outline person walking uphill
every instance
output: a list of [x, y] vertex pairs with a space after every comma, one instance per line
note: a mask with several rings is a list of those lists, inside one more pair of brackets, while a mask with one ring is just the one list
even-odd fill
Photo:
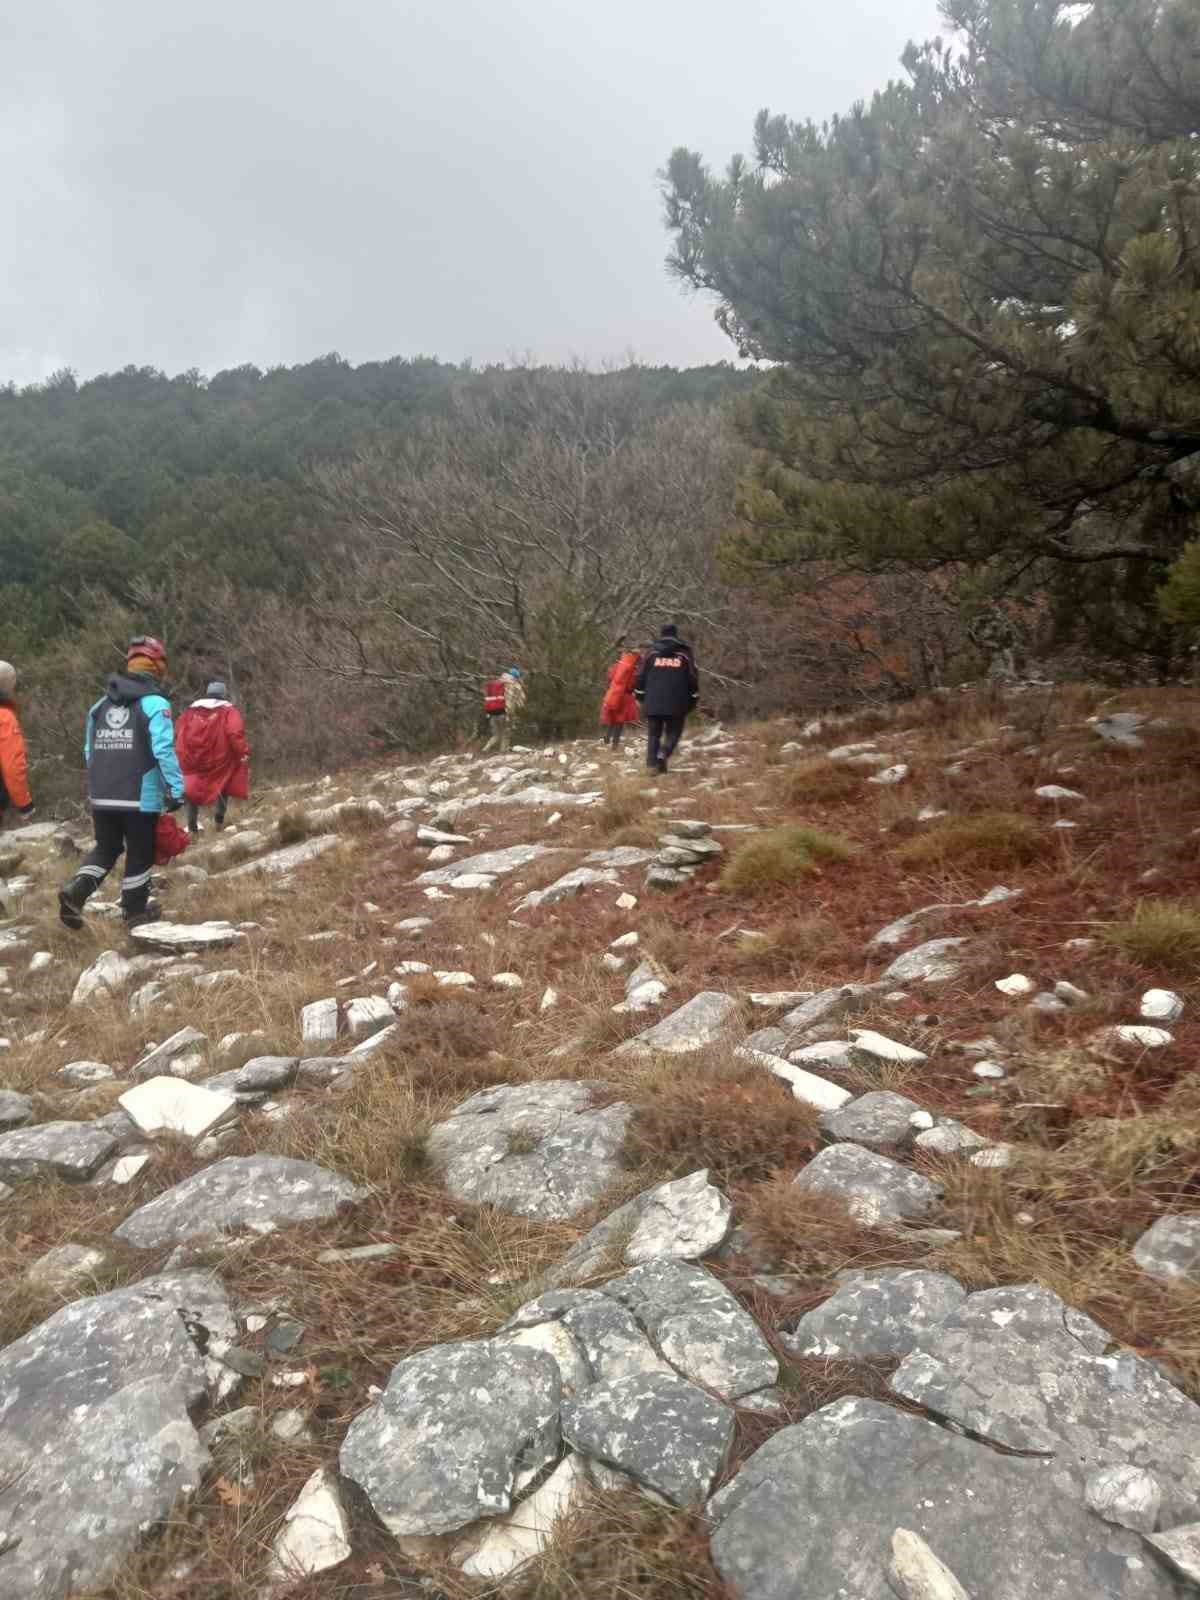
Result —
[[699, 699], [699, 678], [692, 647], [680, 638], [674, 623], [663, 627], [659, 637], [642, 655], [633, 691], [644, 712], [647, 724], [647, 767], [664, 774], [682, 735], [686, 718]]
[[208, 684], [205, 695], [182, 712], [176, 725], [175, 744], [185, 783], [188, 832], [194, 835], [201, 831], [198, 813], [200, 806], [215, 806], [215, 826], [220, 831], [224, 826], [229, 799], [247, 799], [249, 794], [248, 760], [250, 751], [241, 714], [229, 699], [225, 682], [216, 679]]
[[149, 899], [157, 823], [162, 811], [176, 811], [184, 801], [184, 782], [176, 756], [170, 703], [161, 691], [167, 668], [166, 650], [158, 639], [141, 635], [129, 643], [125, 672], [109, 676], [105, 695], [91, 707], [86, 719], [84, 751], [88, 774], [88, 791], [96, 845], [59, 893], [60, 919], [71, 930], [83, 926], [82, 908], [124, 853], [125, 865], [120, 904], [127, 928], [157, 920], [160, 912]]
[[639, 720], [639, 711], [633, 691], [640, 659], [638, 651], [623, 651], [617, 662], [608, 669], [608, 689], [602, 702], [600, 719], [604, 730], [603, 742], [615, 750], [619, 749], [624, 727]]
[[486, 684], [484, 692], [484, 709], [489, 720], [490, 736], [483, 748], [484, 754], [497, 746], [502, 753], [507, 752], [511, 744], [514, 723], [527, 703], [520, 668], [514, 666]]
[[35, 809], [28, 781], [27, 751], [16, 705], [13, 698], [16, 682], [16, 669], [7, 661], [0, 661], [0, 827], [8, 810], [14, 809], [22, 819], [33, 817]]

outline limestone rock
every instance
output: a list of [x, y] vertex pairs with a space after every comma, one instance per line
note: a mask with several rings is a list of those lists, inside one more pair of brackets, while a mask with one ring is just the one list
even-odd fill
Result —
[[131, 936], [136, 943], [146, 948], [174, 953], [207, 951], [228, 948], [243, 940], [245, 935], [227, 921], [210, 921], [198, 924], [185, 924], [168, 921], [160, 921], [132, 929]]
[[827, 1301], [801, 1318], [785, 1337], [786, 1344], [799, 1355], [856, 1360], [879, 1357], [906, 1356], [924, 1331], [937, 1325], [966, 1300], [966, 1291], [948, 1274], [912, 1269], [885, 1269], [849, 1276]]
[[50, 1175], [68, 1181], [82, 1181], [90, 1177], [115, 1150], [118, 1142], [113, 1135], [87, 1122], [60, 1121], [19, 1128], [0, 1135], [0, 1179], [10, 1182]]
[[924, 1220], [938, 1207], [943, 1193], [940, 1185], [875, 1152], [848, 1143], [831, 1146], [814, 1157], [794, 1180], [797, 1186], [841, 1200], [857, 1220], [869, 1226]]
[[100, 954], [80, 976], [76, 984], [71, 1001], [73, 1005], [87, 1004], [100, 995], [116, 995], [124, 988], [132, 973], [131, 963], [117, 951], [107, 950]]
[[1160, 1281], [1200, 1285], [1200, 1211], [1192, 1214], [1169, 1215], [1161, 1217], [1139, 1237], [1133, 1248], [1134, 1259], [1144, 1272]]
[[1147, 991], [1142, 996], [1140, 1010], [1141, 1019], [1148, 1022], [1170, 1024], [1177, 1022], [1182, 1015], [1184, 1007], [1182, 999], [1172, 991], [1154, 988]]
[[225, 1158], [171, 1188], [134, 1212], [115, 1232], [115, 1237], [138, 1248], [151, 1249], [198, 1240], [216, 1240], [231, 1234], [272, 1232], [281, 1227], [327, 1220], [366, 1197], [366, 1191], [353, 1185], [349, 1180], [312, 1163], [267, 1154]]
[[20, 1127], [29, 1122], [33, 1114], [33, 1102], [29, 1096], [14, 1091], [0, 1089], [0, 1130], [7, 1130]]
[[518, 902], [515, 909], [518, 914], [532, 910], [544, 905], [551, 905], [575, 896], [588, 888], [606, 885], [619, 885], [620, 879], [614, 870], [581, 866], [569, 872], [544, 889], [530, 891]]
[[708, 1506], [716, 1526], [710, 1545], [716, 1568], [742, 1600], [794, 1600], [798, 1597], [854, 1596], [854, 1600], [896, 1600], [887, 1576], [895, 1530], [911, 1529], [933, 1549], [971, 1596], [985, 1600], [1178, 1600], [1177, 1585], [1143, 1555], [1138, 1536], [1099, 1522], [1082, 1504], [1056, 1491], [1050, 1466], [1039, 1459], [1006, 1456], [925, 1420], [870, 1400], [846, 1398], [773, 1435]]
[[965, 937], [951, 937], [929, 940], [896, 957], [881, 975], [881, 981], [887, 984], [916, 982], [937, 983], [948, 981], [957, 975], [961, 965], [952, 954], [970, 941]]
[[563, 1220], [594, 1204], [619, 1173], [621, 1152], [631, 1108], [622, 1102], [596, 1109], [592, 1100], [610, 1086], [596, 1082], [553, 1080], [486, 1089], [463, 1103], [430, 1133], [429, 1150], [454, 1197], [473, 1204], [493, 1204], [509, 1211], [546, 1220]]
[[420, 885], [450, 885], [455, 879], [467, 874], [491, 878], [507, 875], [524, 868], [544, 857], [563, 853], [551, 847], [536, 843], [518, 845], [465, 857], [441, 867], [422, 872], [415, 881]]
[[570, 1514], [584, 1494], [587, 1481], [581, 1458], [568, 1454], [542, 1484], [505, 1517], [485, 1523], [479, 1541], [471, 1541], [471, 1552], [461, 1563], [463, 1572], [469, 1577], [497, 1579], [513, 1572], [541, 1554], [559, 1522]]
[[659, 1185], [628, 1201], [590, 1230], [549, 1274], [550, 1281], [568, 1283], [588, 1276], [612, 1262], [614, 1253], [619, 1250], [619, 1261], [629, 1267], [662, 1258], [696, 1260], [721, 1246], [731, 1226], [731, 1206], [727, 1198], [709, 1182], [707, 1170], [700, 1170], [686, 1177]]
[[64, 1243], [47, 1251], [30, 1265], [26, 1275], [29, 1280], [40, 1285], [65, 1290], [94, 1279], [107, 1260], [102, 1251], [75, 1243]]
[[134, 1065], [129, 1075], [137, 1083], [160, 1075], [179, 1076], [191, 1076], [191, 1065], [186, 1072], [179, 1070], [184, 1063], [192, 1064], [208, 1044], [207, 1035], [192, 1027], [185, 1027], [172, 1035], [161, 1045], [151, 1050]]
[[318, 858], [338, 845], [339, 837], [335, 832], [315, 836], [228, 869], [218, 875], [224, 879], [235, 879], [260, 874], [268, 876], [282, 876]]
[[876, 1151], [908, 1147], [917, 1131], [910, 1119], [922, 1110], [916, 1102], [891, 1091], [872, 1091], [851, 1100], [840, 1109], [821, 1116], [820, 1125], [825, 1136], [836, 1143], [848, 1142]]
[[947, 1118], [941, 1120], [932, 1128], [917, 1133], [914, 1143], [916, 1148], [929, 1153], [944, 1155], [958, 1155], [983, 1148], [988, 1143], [983, 1137], [955, 1119]]
[[824, 1112], [836, 1111], [852, 1099], [849, 1091], [773, 1053], [744, 1045], [735, 1049], [734, 1054], [737, 1058], [754, 1061], [788, 1084], [795, 1098]]
[[350, 1037], [357, 1039], [369, 1037], [395, 1021], [395, 1011], [389, 1001], [376, 996], [363, 996], [350, 999], [345, 1006], [345, 1020]]
[[562, 1423], [565, 1439], [582, 1454], [630, 1474], [638, 1483], [680, 1506], [698, 1505], [706, 1496], [725, 1462], [733, 1435], [733, 1415], [729, 1409], [690, 1383], [672, 1374], [634, 1375], [591, 1387], [584, 1395], [563, 1405]]
[[920, 1536], [906, 1529], [897, 1529], [892, 1539], [891, 1558], [888, 1567], [888, 1579], [900, 1600], [971, 1600], [966, 1591]]
[[1089, 1474], [1084, 1485], [1084, 1501], [1097, 1515], [1110, 1523], [1144, 1533], [1152, 1533], [1156, 1528], [1162, 1501], [1162, 1488], [1152, 1473], [1130, 1465], [1105, 1466]]
[[1048, 1290], [1028, 1286], [979, 1292], [922, 1337], [891, 1380], [894, 1391], [987, 1440], [1013, 1450], [1045, 1452], [1051, 1477], [1060, 1491], [1082, 1500], [1086, 1476], [1098, 1467], [1121, 1464], [1139, 1467], [1156, 1475], [1164, 1490], [1163, 1521], [1190, 1514], [1200, 1498], [1200, 1408], [1164, 1379], [1151, 1363], [1126, 1351], [1107, 1355], [1108, 1337], [1097, 1324], [1073, 1311]]
[[1194, 1522], [1154, 1536], [1147, 1541], [1164, 1556], [1172, 1566], [1194, 1585], [1200, 1585], [1200, 1522]]
[[149, 1135], [166, 1132], [197, 1139], [237, 1116], [238, 1102], [231, 1096], [169, 1076], [159, 1076], [142, 1082], [119, 1097], [120, 1104], [142, 1133]]
[[340, 1471], [364, 1490], [381, 1521], [397, 1536], [442, 1534], [465, 1526], [480, 1517], [509, 1513], [518, 1479], [547, 1465], [558, 1454], [561, 1387], [556, 1362], [538, 1350], [505, 1348], [481, 1341], [432, 1347], [397, 1364], [381, 1399], [352, 1422], [340, 1451]]
[[827, 989], [816, 994], [781, 1019], [781, 1025], [789, 1029], [803, 1031], [861, 1009], [873, 995], [882, 991], [884, 984], [848, 984]]
[[284, 1526], [274, 1541], [268, 1576], [291, 1581], [336, 1567], [350, 1556], [349, 1522], [340, 1496], [335, 1475], [320, 1467], [306, 1482], [297, 1499], [285, 1514]]
[[662, 1053], [681, 1054], [699, 1050], [719, 1041], [729, 1029], [737, 1014], [738, 1003], [735, 997], [714, 991], [706, 991], [697, 995], [653, 1026], [618, 1048], [617, 1055]]
[[340, 1021], [338, 1001], [334, 998], [326, 998], [306, 1004], [301, 1010], [301, 1022], [302, 1038], [305, 1044], [334, 1042], [338, 1037]]

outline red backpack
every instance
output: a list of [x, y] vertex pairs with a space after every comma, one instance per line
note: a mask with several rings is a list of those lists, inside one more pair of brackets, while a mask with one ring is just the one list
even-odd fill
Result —
[[502, 679], [498, 678], [486, 683], [484, 687], [484, 708], [488, 716], [506, 712], [506, 687]]
[[187, 849], [191, 841], [190, 834], [180, 826], [173, 815], [169, 813], [161, 813], [156, 824], [154, 865], [164, 866]]

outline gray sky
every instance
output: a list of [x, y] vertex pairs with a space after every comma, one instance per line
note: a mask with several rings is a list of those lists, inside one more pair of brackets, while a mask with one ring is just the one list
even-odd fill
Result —
[[688, 299], [667, 278], [656, 172], [676, 143], [697, 147], [715, 167], [748, 143], [758, 107], [821, 119], [895, 77], [905, 39], [937, 32], [936, 0], [486, 0], [8, 0], [0, 9], [0, 380], [31, 381], [65, 365], [87, 375], [136, 363], [175, 371], [298, 362], [336, 349], [354, 362], [397, 354], [492, 360], [638, 359], [689, 364], [733, 355], [703, 300]]

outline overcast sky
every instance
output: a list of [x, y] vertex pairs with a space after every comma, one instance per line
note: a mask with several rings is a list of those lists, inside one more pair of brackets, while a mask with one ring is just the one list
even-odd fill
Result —
[[29, 382], [67, 365], [85, 376], [133, 363], [170, 371], [300, 362], [335, 349], [354, 362], [397, 354], [479, 361], [637, 358], [684, 365], [733, 355], [703, 300], [689, 299], [666, 278], [657, 172], [675, 144], [694, 146], [717, 168], [748, 143], [758, 107], [821, 119], [897, 76], [904, 41], [938, 31], [934, 0], [7, 0], [0, 7], [0, 381]]

